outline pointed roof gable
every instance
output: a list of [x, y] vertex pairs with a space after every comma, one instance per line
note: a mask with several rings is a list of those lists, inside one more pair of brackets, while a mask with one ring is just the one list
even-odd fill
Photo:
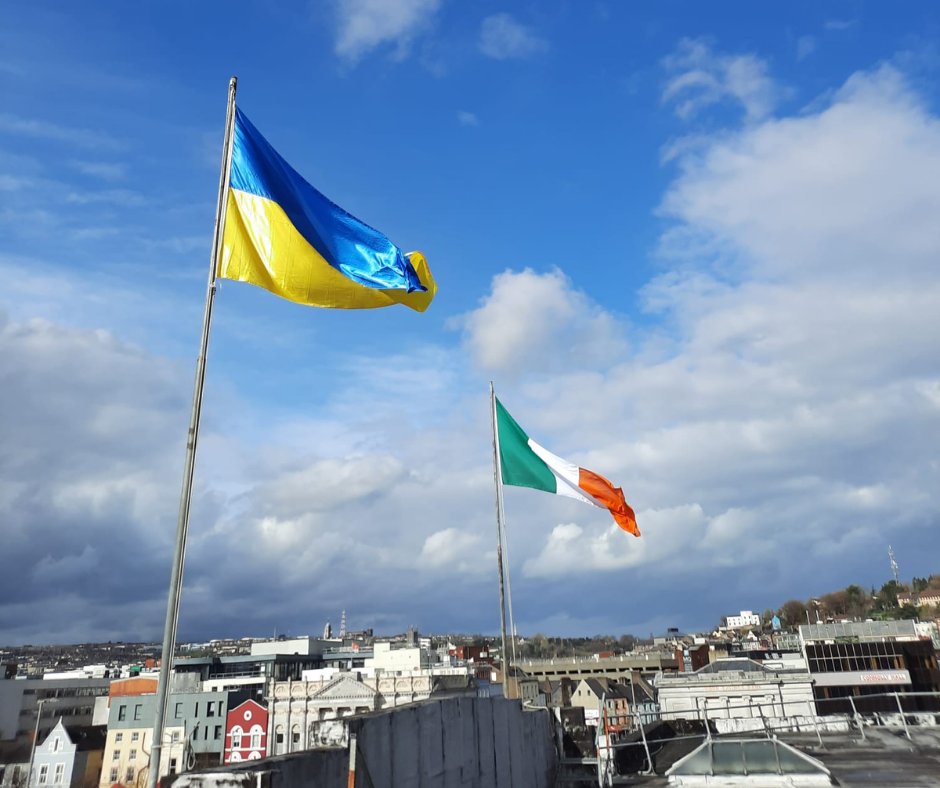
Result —
[[247, 699], [228, 710], [228, 714], [232, 714], [233, 712], [237, 712], [245, 707], [249, 707], [254, 711], [260, 713], [267, 713], [267, 708], [253, 699]]
[[74, 743], [64, 723], [63, 718], [60, 717], [56, 723], [39, 745], [39, 749], [45, 748], [48, 744], [52, 742], [56, 736], [62, 739], [70, 745]]
[[310, 696], [310, 700], [375, 700], [377, 692], [361, 681], [348, 675], [340, 675]]

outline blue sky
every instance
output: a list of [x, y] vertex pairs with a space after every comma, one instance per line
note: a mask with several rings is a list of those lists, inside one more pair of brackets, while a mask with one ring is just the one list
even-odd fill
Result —
[[878, 586], [888, 578], [887, 545], [893, 543], [904, 577], [937, 572], [940, 289], [936, 281], [940, 195], [937, 16], [932, 4], [814, 3], [457, 3], [444, 0], [338, 0], [320, 3], [18, 4], [7, 8], [0, 41], [0, 532], [0, 640], [10, 643], [158, 637], [162, 620], [215, 203], [227, 80], [239, 76], [238, 104], [287, 159], [323, 193], [406, 248], [424, 251], [441, 289], [430, 310], [326, 311], [295, 306], [243, 284], [223, 282], [216, 304], [181, 626], [185, 639], [316, 631], [346, 608], [351, 628], [495, 632], [498, 626], [487, 383], [538, 442], [621, 483], [645, 534], [638, 541], [619, 532], [603, 512], [517, 488], [506, 493], [515, 616], [520, 632], [575, 635], [707, 628], [743, 608], [763, 609], [855, 582]]

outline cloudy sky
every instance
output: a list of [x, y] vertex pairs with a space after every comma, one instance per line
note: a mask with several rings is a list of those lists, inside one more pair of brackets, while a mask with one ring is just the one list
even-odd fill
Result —
[[488, 380], [520, 424], [543, 446], [619, 482], [636, 510], [643, 538], [628, 537], [603, 511], [518, 487], [506, 490], [512, 589], [519, 632], [569, 635], [709, 628], [742, 608], [759, 610], [854, 583], [880, 586], [889, 576], [887, 548], [893, 544], [904, 578], [940, 571], [940, 151], [938, 22], [931, 3], [739, 4], [380, 0], [129, 4], [12, 3], [0, 36], [0, 644], [158, 638], [162, 627], [215, 202], [227, 79], [239, 75], [239, 105], [290, 162], [327, 195], [407, 248], [425, 252], [441, 288], [429, 311], [332, 312], [291, 305], [251, 286], [224, 282], [216, 302], [180, 630], [181, 639], [318, 632], [346, 608], [351, 629], [496, 632], [498, 625]]

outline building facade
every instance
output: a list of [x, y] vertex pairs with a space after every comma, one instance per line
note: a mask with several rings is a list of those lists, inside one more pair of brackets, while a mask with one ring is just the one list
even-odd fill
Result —
[[913, 621], [889, 621], [849, 622], [800, 626], [800, 633], [807, 665], [812, 676], [818, 713], [822, 715], [882, 712], [897, 713], [899, 702], [894, 693], [905, 695], [900, 702], [905, 711], [940, 711], [937, 698], [907, 693], [940, 693], [940, 672], [932, 638], [921, 634]]
[[439, 698], [476, 695], [475, 679], [464, 669], [440, 668], [432, 670], [390, 673], [384, 672], [370, 676], [359, 673], [338, 673], [322, 680], [291, 682], [272, 682], [269, 691], [271, 714], [269, 724], [269, 751], [274, 756], [325, 744], [321, 733], [327, 729], [325, 722]]
[[[168, 700], [160, 767], [161, 776], [222, 763], [226, 740], [225, 732], [229, 703], [239, 704], [245, 697], [237, 693], [212, 692], [171, 693]], [[149, 765], [156, 700], [155, 695], [113, 697], [108, 720], [108, 733], [100, 786], [108, 788], [115, 783], [126, 785], [144, 784]]]
[[105, 743], [105, 728], [98, 726], [67, 726], [60, 720], [43, 740], [36, 747], [30, 772], [30, 787], [35, 788], [95, 788], [99, 780]]
[[695, 672], [661, 676], [657, 682], [658, 700], [662, 719], [680, 719], [787, 718], [816, 716], [811, 676], [805, 671], [773, 671], [749, 659], [725, 659], [714, 662]]
[[760, 627], [761, 623], [761, 617], [749, 610], [741, 610], [737, 616], [726, 616], [726, 627], [729, 629], [736, 629], [752, 627]]
[[259, 759], [268, 756], [268, 708], [249, 698], [228, 711], [226, 719], [225, 740], [223, 762], [228, 763]]
[[96, 698], [108, 694], [109, 679], [59, 679], [55, 680], [0, 678], [0, 786], [23, 785], [27, 775], [34, 736], [42, 742], [61, 719], [67, 726], [87, 726], [92, 724]]

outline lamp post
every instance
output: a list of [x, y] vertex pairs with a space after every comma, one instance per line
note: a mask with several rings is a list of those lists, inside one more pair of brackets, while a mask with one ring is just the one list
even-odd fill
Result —
[[38, 709], [32, 744], [28, 770], [27, 775], [27, 788], [32, 788], [32, 782], [31, 784], [33, 770], [36, 747], [38, 742], [38, 738], [43, 705], [47, 702], [48, 699], [40, 699], [38, 702]]

